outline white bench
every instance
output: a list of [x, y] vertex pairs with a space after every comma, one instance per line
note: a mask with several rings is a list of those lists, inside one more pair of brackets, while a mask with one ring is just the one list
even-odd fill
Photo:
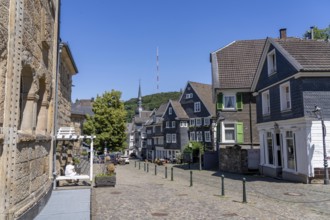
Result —
[[[77, 175], [73, 176], [57, 176], [56, 179], [56, 183], [57, 181], [66, 180], [85, 180], [85, 179], [89, 180], [90, 178], [90, 176], [88, 175]], [[60, 184], [59, 186], [61, 186]]]

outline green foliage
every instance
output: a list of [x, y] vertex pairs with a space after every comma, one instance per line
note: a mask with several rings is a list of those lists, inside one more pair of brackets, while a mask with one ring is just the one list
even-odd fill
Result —
[[83, 126], [83, 130], [84, 134], [91, 135], [96, 135], [95, 144], [97, 150], [103, 150], [105, 146], [111, 151], [119, 151], [124, 149], [126, 138], [126, 120], [126, 112], [124, 107], [124, 103], [120, 100], [121, 96], [121, 92], [113, 90], [110, 92], [105, 92], [102, 96], [98, 96], [93, 103], [93, 108], [94, 116], [87, 116], [87, 119]]
[[199, 151], [202, 153], [200, 154], [204, 154], [204, 148], [202, 143], [200, 142], [192, 141], [188, 143], [185, 147], [183, 151], [185, 153], [193, 153], [194, 156], [199, 155]]
[[[144, 96], [142, 97], [142, 101], [143, 109], [146, 110], [152, 110], [159, 107], [161, 104], [166, 103], [169, 99], [173, 100], [177, 100], [180, 98], [181, 94], [180, 92], [167, 92], [165, 93], [160, 93]], [[127, 111], [127, 122], [131, 122], [132, 119], [135, 114], [135, 111], [137, 107], [137, 103], [138, 99], [136, 98], [132, 98], [124, 103], [126, 111]]]
[[[313, 31], [314, 33], [314, 39], [329, 39], [330, 35], [330, 24], [328, 27], [324, 29], [320, 29], [315, 26]], [[305, 32], [304, 35], [305, 38], [309, 38], [311, 33], [310, 34], [310, 30], [309, 30]]]

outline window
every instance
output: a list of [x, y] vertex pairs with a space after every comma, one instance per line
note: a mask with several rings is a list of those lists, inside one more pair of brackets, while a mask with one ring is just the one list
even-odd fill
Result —
[[169, 115], [172, 115], [172, 107], [169, 107]]
[[268, 155], [267, 159], [268, 164], [274, 164], [273, 153], [273, 141], [272, 134], [271, 132], [267, 132], [267, 151]]
[[287, 83], [280, 85], [280, 95], [281, 105], [281, 109], [282, 111], [291, 109], [291, 105], [290, 88], [290, 84], [288, 81]]
[[222, 96], [224, 97], [224, 109], [229, 110], [235, 110], [236, 108], [236, 99], [235, 95], [226, 95]]
[[151, 146], [152, 144], [152, 139], [147, 139], [147, 145]]
[[270, 98], [269, 91], [266, 91], [262, 93], [262, 111], [263, 115], [269, 115], [270, 113]]
[[210, 118], [204, 118], [204, 125], [206, 126], [210, 125]]
[[196, 118], [196, 126], [199, 127], [202, 125], [202, 119], [200, 118]]
[[187, 127], [187, 121], [180, 121], [180, 127]]
[[205, 142], [211, 142], [210, 131], [206, 131], [204, 132]]
[[195, 126], [195, 119], [190, 119], [190, 126]]
[[195, 102], [194, 105], [194, 112], [200, 112], [201, 110], [201, 103], [199, 102]]
[[169, 128], [169, 123], [171, 122], [167, 121], [166, 122], [166, 128]]
[[151, 134], [152, 133], [150, 129], [148, 129], [147, 132], [147, 134]]
[[156, 127], [154, 125], [153, 127], [153, 133], [157, 132], [156, 131]]
[[197, 140], [195, 140], [199, 142], [203, 141], [202, 136], [202, 131], [197, 131], [196, 134]]
[[172, 134], [172, 143], [176, 143], [176, 134]]
[[294, 142], [294, 136], [292, 131], [286, 131], [286, 139], [287, 157], [287, 168], [290, 169], [295, 170], [296, 168], [296, 150]]
[[186, 99], [188, 99], [193, 98], [193, 94], [192, 93], [188, 93], [187, 95], [186, 93]]
[[172, 135], [170, 134], [166, 134], [166, 143], [171, 143], [172, 139], [171, 141]]
[[190, 141], [195, 141], [195, 132], [190, 132]]
[[268, 75], [270, 75], [275, 74], [277, 70], [276, 65], [276, 56], [275, 49], [273, 50], [272, 51], [268, 53], [267, 58], [268, 71]]
[[172, 128], [175, 128], [176, 126], [176, 122], [174, 121], [172, 121]]
[[224, 133], [223, 138], [223, 142], [235, 142], [235, 123], [224, 123], [223, 126], [223, 131], [224, 129], [223, 135]]

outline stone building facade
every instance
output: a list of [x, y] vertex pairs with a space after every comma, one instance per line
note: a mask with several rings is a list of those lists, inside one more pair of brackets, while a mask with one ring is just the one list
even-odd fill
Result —
[[53, 132], [54, 98], [57, 67], [58, 41], [58, 22], [59, 0], [0, 0], [0, 7], [0, 219], [32, 219], [40, 209], [40, 204], [44, 204], [51, 192], [53, 165], [53, 149], [52, 140]]

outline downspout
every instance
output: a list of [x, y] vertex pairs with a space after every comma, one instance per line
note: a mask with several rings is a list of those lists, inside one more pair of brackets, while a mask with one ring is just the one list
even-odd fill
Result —
[[57, 173], [56, 168], [56, 153], [57, 143], [56, 139], [57, 127], [58, 120], [57, 122], [58, 112], [58, 82], [60, 62], [60, 58], [63, 44], [61, 43], [60, 36], [60, 14], [61, 4], [61, 0], [58, 0], [58, 6], [57, 4], [58, 12], [57, 16], [58, 24], [57, 28], [58, 33], [57, 40], [57, 57], [56, 64], [55, 83], [55, 88], [54, 107], [54, 115], [53, 132], [52, 136], [53, 140], [53, 183], [53, 189], [56, 189], [56, 177]]
[[253, 149], [253, 135], [252, 120], [252, 114], [251, 105], [252, 107], [251, 101], [252, 97], [250, 96], [253, 94], [249, 94], [249, 113], [250, 129], [250, 139], [251, 149]]

